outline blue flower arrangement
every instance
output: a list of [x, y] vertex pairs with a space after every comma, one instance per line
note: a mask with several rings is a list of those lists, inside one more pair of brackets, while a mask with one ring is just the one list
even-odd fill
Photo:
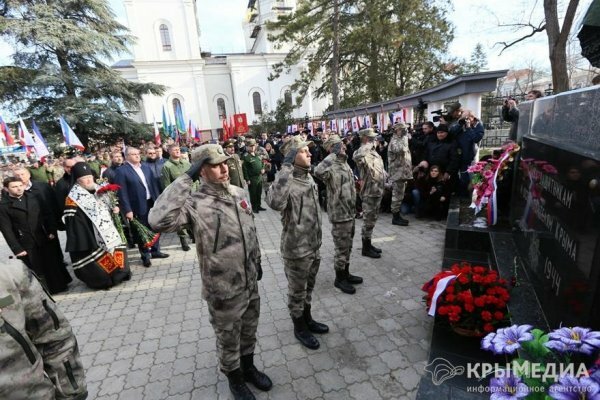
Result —
[[519, 350], [520, 357], [514, 359], [507, 369], [496, 370], [495, 376], [490, 379], [489, 391], [493, 400], [515, 400], [519, 399], [536, 400], [600, 400], [600, 364], [595, 357], [600, 346], [600, 332], [580, 327], [563, 327], [547, 333], [530, 325], [514, 325], [493, 332], [484, 337], [481, 342], [482, 349], [498, 354], [510, 355]]

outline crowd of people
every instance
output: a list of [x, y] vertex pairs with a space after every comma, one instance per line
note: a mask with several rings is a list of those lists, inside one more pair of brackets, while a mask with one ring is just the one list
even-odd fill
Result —
[[[282, 226], [280, 250], [288, 283], [288, 307], [297, 340], [311, 350], [321, 346], [315, 334], [326, 334], [330, 327], [313, 319], [311, 309], [312, 295], [320, 265], [322, 209], [326, 211], [331, 223], [334, 248], [334, 287], [350, 295], [364, 279], [349, 272], [356, 218], [362, 218], [362, 256], [381, 259], [383, 251], [372, 243], [372, 234], [382, 208], [392, 211], [392, 225], [407, 226], [406, 214], [414, 212], [417, 218], [444, 218], [452, 194], [467, 194], [469, 180], [467, 169], [476, 158], [477, 144], [484, 135], [483, 126], [473, 113], [455, 104], [441, 117], [438, 126], [426, 121], [415, 129], [399, 121], [382, 132], [369, 128], [345, 135], [320, 130], [233, 138], [223, 143], [210, 143], [188, 147], [171, 141], [163, 146], [148, 144], [109, 147], [93, 155], [66, 155], [46, 165], [36, 161], [27, 166], [14, 162], [3, 167], [3, 191], [0, 206], [0, 228], [15, 257], [23, 261], [51, 294], [64, 291], [71, 280], [56, 231], [66, 230], [66, 246], [75, 275], [93, 289], [105, 289], [131, 278], [126, 246], [138, 248], [143, 267], [152, 267], [152, 259], [170, 257], [161, 251], [159, 233], [177, 232], [183, 252], [191, 250], [189, 241], [195, 243], [202, 280], [202, 297], [207, 301], [211, 323], [216, 335], [220, 369], [227, 377], [235, 399], [255, 399], [246, 382], [262, 390], [269, 390], [273, 382], [255, 367], [253, 360], [260, 306], [257, 282], [262, 278], [261, 255], [254, 222], [256, 214], [266, 211], [262, 202], [281, 214]], [[137, 225], [145, 228], [151, 236], [136, 235]]]

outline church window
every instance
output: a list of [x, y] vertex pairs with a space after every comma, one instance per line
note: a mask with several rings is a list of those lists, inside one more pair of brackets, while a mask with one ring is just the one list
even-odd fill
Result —
[[286, 90], [284, 94], [284, 101], [287, 107], [292, 107], [292, 96], [291, 91], [287, 90]]
[[169, 29], [166, 24], [161, 24], [159, 28], [163, 51], [170, 51], [172, 50], [171, 41], [169, 33]]
[[223, 98], [218, 98], [217, 101], [217, 107], [218, 111], [219, 119], [226, 119], [227, 117], [226, 111], [225, 102]]
[[262, 115], [262, 107], [261, 96], [259, 92], [254, 92], [253, 95], [253, 100], [254, 114], [257, 115]]

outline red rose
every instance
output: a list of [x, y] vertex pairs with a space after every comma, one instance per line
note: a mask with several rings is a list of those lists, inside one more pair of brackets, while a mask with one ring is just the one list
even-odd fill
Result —
[[449, 293], [454, 293], [455, 291], [455, 289], [453, 285], [449, 285], [446, 289], [446, 292]]
[[478, 307], [484, 307], [485, 305], [485, 300], [482, 295], [481, 297], [474, 298], [474, 304]]
[[467, 284], [469, 281], [468, 277], [466, 275], [462, 274], [456, 279], [462, 284]]
[[475, 266], [473, 269], [473, 272], [477, 274], [484, 274], [486, 271], [487, 270], [483, 267], [479, 266]]
[[452, 294], [447, 294], [445, 298], [447, 302], [453, 302], [455, 300], [455, 296]]
[[488, 311], [482, 311], [481, 314], [481, 318], [485, 321], [491, 321], [492, 319], [492, 314]]
[[485, 324], [484, 324], [483, 328], [485, 332], [492, 332], [494, 330], [494, 326], [492, 324], [488, 323], [487, 323]]
[[465, 304], [464, 307], [465, 311], [469, 312], [473, 312], [475, 308], [473, 305], [474, 304]]
[[244, 199], [242, 199], [240, 203], [241, 208], [245, 210], [248, 209], [248, 202]]
[[494, 312], [494, 319], [499, 320], [499, 321], [503, 319], [504, 318], [504, 314], [502, 313], [503, 312], [498, 311]]

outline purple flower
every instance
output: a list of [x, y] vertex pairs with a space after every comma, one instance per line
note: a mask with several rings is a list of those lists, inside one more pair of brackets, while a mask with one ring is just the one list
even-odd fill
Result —
[[496, 332], [496, 336], [492, 339], [493, 351], [497, 354], [511, 354], [521, 347], [520, 342], [525, 342], [533, 339], [533, 335], [529, 332], [533, 327], [530, 325], [514, 325], [510, 327], [502, 329], [500, 329]]
[[552, 399], [561, 400], [600, 400], [600, 385], [592, 379], [588, 377], [582, 377], [579, 379], [570, 375], [567, 375], [560, 377], [558, 383], [551, 385], [548, 394]]
[[529, 387], [518, 377], [509, 373], [505, 375], [490, 379], [490, 384], [491, 400], [514, 400], [525, 397], [529, 394]]
[[481, 344], [481, 348], [484, 350], [492, 351], [494, 350], [493, 345], [493, 341], [496, 336], [496, 332], [492, 332], [487, 335], [482, 339]]
[[577, 327], [569, 328], [564, 327], [553, 331], [549, 335], [549, 341], [545, 344], [548, 348], [562, 352], [572, 351], [590, 355], [598, 348], [600, 348], [600, 332], [596, 331], [592, 331], [588, 328]]

